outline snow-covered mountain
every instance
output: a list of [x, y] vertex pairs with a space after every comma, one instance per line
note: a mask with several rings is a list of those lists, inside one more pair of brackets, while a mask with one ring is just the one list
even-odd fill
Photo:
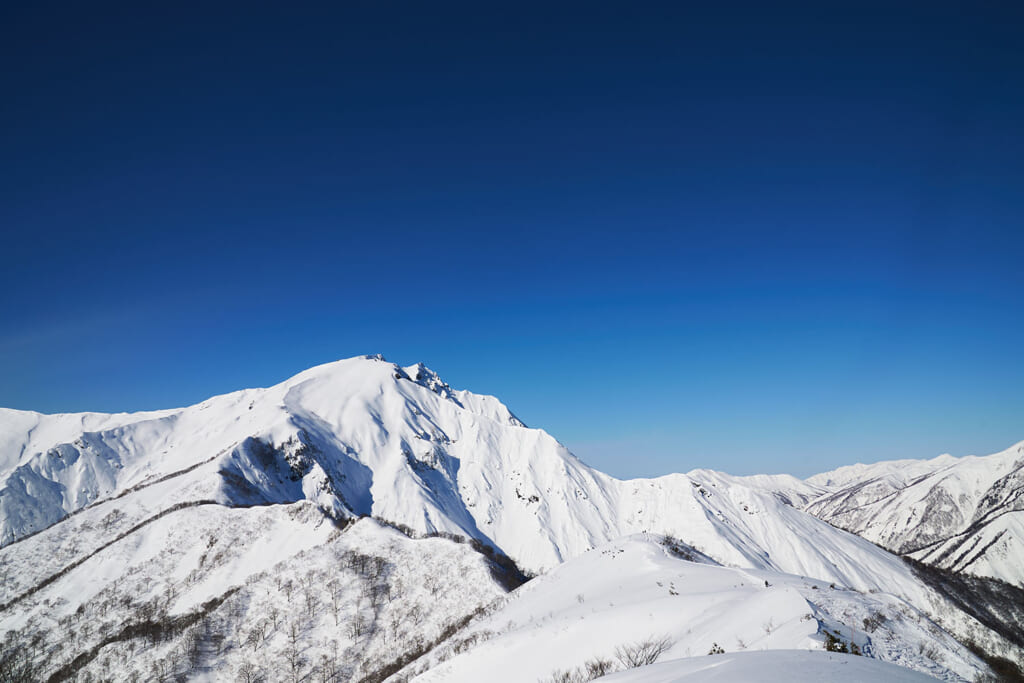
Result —
[[886, 593], [866, 593], [829, 586], [814, 579], [764, 570], [724, 567], [674, 540], [647, 534], [622, 538], [570, 560], [503, 599], [501, 607], [471, 625], [459, 636], [477, 645], [460, 653], [460, 639], [436, 650], [405, 672], [417, 683], [457, 683], [553, 680], [591, 668], [611, 672], [624, 668], [623, 650], [642, 642], [664, 643], [660, 661], [695, 658], [725, 650], [732, 651], [821, 650], [827, 633], [841, 641], [842, 650], [853, 649], [871, 658], [904, 666], [944, 680], [973, 680], [987, 671], [984, 663], [906, 602]]
[[836, 526], [851, 531], [891, 550], [954, 571], [996, 578], [1024, 587], [1024, 446], [1024, 442], [991, 456], [954, 458], [948, 455], [925, 461], [893, 461], [867, 465], [853, 465], [812, 477], [805, 483], [821, 489], [819, 496], [802, 499], [804, 510]]
[[367, 514], [402, 524], [422, 533], [440, 531], [476, 537], [508, 554], [527, 569], [539, 573], [614, 538], [647, 530], [678, 535], [720, 562], [815, 576], [863, 590], [913, 591], [900, 562], [853, 535], [840, 533], [775, 496], [772, 481], [745, 480], [707, 470], [622, 482], [586, 466], [543, 430], [527, 428], [495, 398], [452, 390], [423, 365], [401, 368], [376, 357], [352, 359], [317, 367], [270, 388], [241, 391], [178, 410], [128, 415], [44, 415], [7, 411], [1, 417], [9, 469], [0, 473], [0, 533], [7, 543], [49, 525], [83, 507], [172, 478], [168, 504], [206, 498], [231, 507], [312, 500], [337, 519]]
[[[935, 639], [943, 629], [996, 655], [1024, 663], [1020, 648], [956, 607], [898, 557], [807, 512], [858, 477], [850, 472], [804, 482], [788, 477], [734, 477], [707, 470], [622, 482], [586, 466], [543, 430], [528, 428], [495, 398], [452, 389], [423, 364], [402, 368], [374, 355], [315, 367], [273, 387], [229, 393], [186, 408], [145, 413], [52, 415], [0, 410], [0, 626], [13, 644], [31, 636], [71, 645], [47, 660], [52, 672], [101, 670], [107, 658], [127, 674], [136, 663], [179, 672], [184, 661], [218, 679], [247, 662], [241, 655], [252, 627], [290, 609], [291, 633], [265, 626], [250, 645], [264, 667], [302, 645], [308, 674], [311, 658], [349, 659], [348, 680], [382, 680], [381, 665], [418, 659], [520, 579], [502, 553], [532, 573], [561, 572], [616, 539], [640, 533], [675, 535], [722, 581], [739, 580], [737, 571], [770, 573], [776, 586], [805, 580], [835, 593], [884, 596], [883, 616], [894, 620], [901, 607], [932, 616]], [[344, 609], [319, 586], [342, 555], [348, 563], [354, 553], [379, 557], [368, 575], [366, 560], [355, 561], [361, 587]], [[394, 608], [381, 606], [382, 575], [421, 586], [442, 583], [453, 596], [447, 604], [416, 590]], [[953, 678], [984, 670], [941, 638], [923, 646]], [[142, 631], [156, 623], [172, 625], [139, 659], [132, 654]], [[370, 642], [356, 629], [339, 636], [320, 606], [332, 602], [336, 629], [355, 620], [374, 624]], [[397, 624], [433, 604], [419, 634], [401, 633]], [[815, 623], [849, 623], [860, 607], [845, 606], [846, 622], [836, 612]], [[919, 647], [921, 634], [902, 631], [890, 639]], [[442, 539], [412, 540], [427, 535], [474, 539], [472, 547]], [[306, 581], [306, 613], [295, 606], [301, 581]], [[780, 647], [804, 647], [811, 632], [803, 633]], [[294, 585], [283, 598], [282, 576]], [[110, 602], [120, 593], [128, 596], [120, 607]], [[351, 665], [355, 651], [370, 653]], [[225, 652], [208, 650], [224, 640]], [[82, 615], [94, 626], [81, 629]]]

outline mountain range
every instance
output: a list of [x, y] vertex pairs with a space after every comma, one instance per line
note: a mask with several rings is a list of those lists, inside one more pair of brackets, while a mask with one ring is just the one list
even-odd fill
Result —
[[[739, 477], [704, 469], [649, 479], [618, 480], [584, 464], [544, 430], [529, 428], [496, 398], [453, 389], [424, 364], [402, 367], [369, 355], [312, 368], [273, 387], [228, 393], [186, 408], [127, 414], [42, 414], [0, 408], [0, 680], [175, 680], [473, 681], [482, 680], [701, 680], [701, 661], [716, 661], [728, 671], [805, 671], [836, 680], [914, 680], [915, 673], [945, 680], [994, 680], [1024, 664], [1024, 474], [1024, 442], [992, 456], [853, 465], [802, 480], [785, 475]], [[652, 663], [629, 655], [644, 643], [664, 644]]]

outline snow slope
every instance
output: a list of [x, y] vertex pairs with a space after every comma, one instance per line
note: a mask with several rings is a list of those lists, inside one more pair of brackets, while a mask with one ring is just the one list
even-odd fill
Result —
[[[171, 476], [173, 500], [208, 499], [233, 506], [312, 500], [338, 518], [367, 514], [400, 523], [420, 532], [444, 531], [478, 538], [502, 550], [530, 570], [540, 573], [613, 538], [646, 530], [678, 535], [720, 562], [815, 576], [863, 590], [875, 589], [918, 598], [916, 584], [899, 561], [853, 535], [842, 533], [785, 503], [766, 484], [701, 470], [646, 480], [618, 481], [583, 464], [543, 430], [526, 428], [496, 399], [453, 390], [422, 365], [402, 369], [377, 357], [351, 359], [314, 368], [273, 387], [235, 392], [180, 410], [131, 416], [75, 418], [32, 415], [36, 425], [28, 434], [21, 413], [5, 412], [0, 430], [20, 465], [0, 474], [0, 536], [9, 543], [90, 504]], [[68, 440], [44, 445], [42, 433]], [[69, 424], [97, 427], [74, 434]]]
[[689, 658], [660, 663], [607, 676], [600, 680], [612, 683], [749, 683], [757, 681], [784, 681], [788, 683], [819, 683], [824, 680], [833, 683], [862, 683], [866, 681], [886, 681], [890, 683], [925, 683], [936, 679], [907, 669], [852, 655], [822, 652], [774, 650], [761, 652], [728, 653], [710, 658]]
[[[140, 526], [137, 520], [145, 514], [130, 496], [94, 507], [20, 543], [0, 550], [0, 563], [17, 581], [4, 581], [0, 598], [8, 606], [0, 611], [0, 658], [13, 653], [35, 654], [35, 668], [26, 680], [60, 680], [91, 675], [95, 680], [208, 680], [317, 678], [359, 681], [396, 659], [442, 637], [462, 620], [505, 594], [487, 559], [468, 546], [437, 538], [415, 540], [366, 518], [342, 530], [309, 501], [238, 509], [212, 503], [181, 508]], [[46, 653], [33, 650], [45, 642]]]
[[[105, 553], [113, 531], [135, 537], [134, 524], [159, 525], [160, 516], [187, 511], [274, 508], [305, 502], [339, 525], [364, 514], [392, 522], [419, 534], [441, 532], [471, 537], [508, 554], [526, 569], [541, 573], [614, 539], [641, 532], [674, 534], [719, 564], [812, 577], [838, 587], [891, 594], [933, 614], [947, 628], [1019, 661], [1024, 658], [920, 581], [901, 560], [864, 539], [841, 530], [795, 507], [827, 494], [830, 483], [801, 482], [787, 477], [738, 478], [707, 470], [622, 482], [586, 466], [543, 430], [526, 428], [497, 398], [453, 390], [423, 364], [402, 368], [376, 356], [349, 359], [313, 368], [270, 388], [232, 392], [183, 409], [126, 415], [45, 415], [0, 411], [0, 532], [3, 581], [0, 618], [17, 624], [40, 582], [94, 552]], [[31, 560], [39, 571], [11, 571]]]
[[956, 571], [997, 578], [1024, 587], [1024, 446], [1023, 442], [999, 453], [985, 457], [954, 458], [947, 455], [927, 461], [897, 461], [846, 467], [807, 479], [808, 484], [825, 488], [826, 492], [804, 505], [807, 512], [901, 554], [907, 554], [925, 562]]
[[[886, 593], [864, 593], [832, 587], [820, 580], [775, 572], [718, 566], [678, 545], [673, 553], [655, 536], [639, 535], [611, 543], [569, 561], [510, 594], [505, 605], [468, 629], [461, 637], [474, 646], [466, 650], [458, 640], [410, 668], [418, 683], [549, 680], [557, 673], [583, 668], [587, 662], [606, 661], [617, 669], [616, 649], [647, 639], [668, 638], [670, 645], [659, 660], [694, 658], [714, 667], [734, 660], [707, 656], [719, 647], [728, 652], [791, 650], [822, 652], [827, 630], [842, 641], [855, 643], [867, 658], [890, 662], [944, 680], [973, 680], [987, 671], [987, 666], [905, 601]], [[681, 559], [688, 552], [696, 561]]]

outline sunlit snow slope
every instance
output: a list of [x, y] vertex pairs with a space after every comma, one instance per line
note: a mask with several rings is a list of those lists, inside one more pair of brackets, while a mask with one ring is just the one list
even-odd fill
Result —
[[991, 577], [1024, 586], [1024, 446], [1023, 442], [999, 453], [985, 457], [954, 458], [948, 455], [925, 461], [897, 461], [846, 467], [810, 478], [806, 483], [822, 488], [823, 493], [809, 502], [805, 510], [835, 525], [858, 534], [895, 552], [909, 555], [925, 562], [956, 571]]
[[885, 681], [889, 683], [926, 683], [936, 679], [911, 670], [852, 655], [820, 652], [775, 650], [777, 651], [731, 653], [705, 658], [690, 658], [655, 664], [615, 674], [602, 679], [602, 683], [750, 683], [758, 681], [776, 681], [788, 683], [863, 683], [867, 681]]
[[[972, 680], [987, 670], [984, 663], [903, 600], [884, 593], [863, 593], [831, 586], [816, 579], [769, 571], [718, 566], [676, 542], [666, 547], [659, 536], [639, 535], [610, 543], [567, 562], [508, 596], [504, 606], [472, 626], [462, 637], [478, 645], [461, 654], [458, 641], [411, 668], [418, 683], [454, 683], [556, 680], [555, 673], [584, 669], [588, 662], [606, 661], [612, 671], [623, 668], [616, 651], [633, 643], [665, 638], [668, 646], [659, 659], [701, 658], [713, 651], [807, 650], [822, 651], [827, 631], [846, 643], [853, 642], [866, 657], [897, 664], [946, 680]], [[730, 659], [712, 659], [705, 666], [725, 665]]]
[[213, 398], [188, 408], [137, 415], [45, 415], [5, 411], [0, 419], [7, 469], [0, 473], [0, 536], [7, 543], [42, 528], [87, 505], [169, 477], [177, 483], [167, 494], [169, 503], [203, 498], [234, 506], [311, 500], [338, 518], [369, 513], [423, 532], [444, 531], [476, 537], [501, 549], [529, 570], [543, 571], [611, 539], [642, 531], [676, 534], [720, 562], [820, 577], [859, 589], [879, 589], [915, 598], [916, 584], [900, 561], [854, 535], [843, 533], [785, 503], [775, 493], [711, 471], [620, 482], [585, 465], [543, 430], [527, 428], [496, 399], [451, 389], [423, 365], [402, 369], [377, 357], [360, 357], [313, 368], [271, 388], [247, 390]]
[[[453, 390], [423, 364], [403, 368], [376, 356], [353, 358], [313, 368], [270, 388], [238, 391], [185, 408], [148, 413], [51, 415], [0, 410], [0, 539], [7, 557], [20, 559], [36, 539], [27, 537], [58, 522], [67, 529], [105, 509], [104, 523], [118, 528], [106, 515], [131, 509], [127, 525], [154, 519], [171, 511], [199, 505], [234, 508], [307, 502], [337, 522], [368, 514], [418, 532], [446, 532], [476, 538], [514, 558], [522, 568], [540, 573], [612, 540], [641, 532], [675, 535], [721, 565], [813, 577], [841, 588], [889, 593], [931, 613], [945, 628], [1018, 660], [1022, 658], [921, 582], [903, 561], [861, 537], [839, 529], [798, 508], [833, 492], [834, 481], [801, 482], [787, 477], [738, 478], [707, 470], [622, 482], [586, 466], [543, 430], [526, 428], [497, 398]], [[27, 578], [7, 574], [6, 595], [18, 598], [34, 588]], [[1014, 497], [992, 499], [990, 510], [1016, 505]], [[42, 552], [38, 560], [57, 573], [65, 568]], [[86, 557], [92, 548], [70, 548], [63, 558]], [[102, 535], [82, 534], [81, 544], [98, 543]]]
[[[506, 593], [490, 562], [467, 545], [438, 538], [412, 539], [369, 518], [341, 528], [310, 502], [233, 509], [211, 502], [170, 509], [158, 515], [136, 494], [95, 506], [21, 542], [0, 550], [0, 680], [48, 681], [81, 680], [196, 680], [200, 681], [313, 680], [361, 681], [400, 658], [448, 634], [462, 620]], [[11, 659], [30, 669], [18, 675], [10, 669]]]
[[223, 395], [184, 409], [132, 415], [45, 415], [7, 411], [0, 415], [0, 432], [8, 468], [0, 474], [0, 535], [6, 544], [90, 504], [170, 477], [176, 484], [166, 489], [166, 504], [205, 499], [236, 506], [311, 500], [337, 518], [369, 514], [424, 532], [443, 531], [473, 536], [499, 548], [529, 570], [543, 571], [612, 539], [641, 531], [675, 534], [721, 563], [814, 576], [858, 589], [887, 591], [922, 603], [920, 585], [901, 561], [855, 535], [844, 533], [790, 505], [762, 483], [702, 470], [658, 478], [620, 481], [589, 468], [543, 430], [527, 428], [495, 398], [453, 390], [422, 364], [403, 369], [378, 357], [359, 357], [313, 368], [275, 386]]

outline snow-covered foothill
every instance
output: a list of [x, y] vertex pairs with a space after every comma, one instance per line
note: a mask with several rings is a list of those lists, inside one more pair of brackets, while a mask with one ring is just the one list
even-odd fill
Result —
[[[78, 528], [86, 546], [100, 548], [80, 555], [56, 575], [33, 562], [38, 556], [17, 551], [20, 544], [0, 550], [2, 565], [24, 583], [40, 587], [0, 612], [0, 650], [33, 656], [32, 680], [175, 680], [181, 676], [193, 680], [361, 680], [447, 636], [466, 620], [505, 594], [489, 560], [468, 546], [440, 538], [413, 539], [371, 519], [358, 520], [343, 530], [311, 502], [235, 509], [211, 503], [178, 509], [128, 533], [118, 530], [119, 520], [106, 525], [88, 522]], [[41, 534], [26, 540], [24, 544], [42, 543]], [[34, 649], [45, 642], [45, 656]]]
[[658, 663], [604, 677], [600, 681], [610, 683], [764, 683], [769, 681], [791, 683], [864, 683], [868, 681], [894, 683], [926, 683], [935, 679], [915, 671], [870, 659], [846, 654], [806, 651], [769, 650], [771, 651], [727, 653], [708, 658], [687, 658]]
[[557, 680], [560, 672], [582, 671], [594, 662], [605, 662], [611, 671], [625, 667], [620, 652], [645, 641], [665, 641], [660, 660], [700, 657], [713, 664], [716, 651], [800, 650], [822, 652], [829, 633], [840, 647], [859, 650], [864, 658], [882, 660], [948, 681], [972, 681], [989, 671], [984, 663], [905, 601], [886, 593], [863, 593], [831, 586], [821, 580], [770, 571], [719, 566], [676, 541], [644, 534], [618, 540], [570, 560], [510, 594], [503, 606], [403, 673], [419, 683], [492, 681]]

